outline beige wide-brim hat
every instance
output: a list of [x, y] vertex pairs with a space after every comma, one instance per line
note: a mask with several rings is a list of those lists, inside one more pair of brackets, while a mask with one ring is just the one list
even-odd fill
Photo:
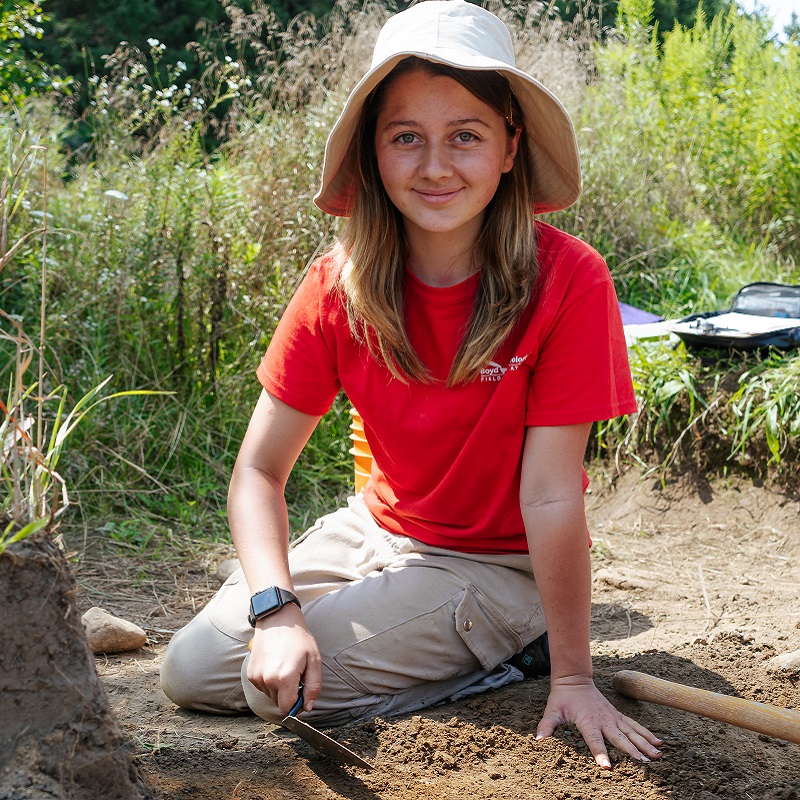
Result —
[[466, 70], [496, 70], [506, 77], [523, 110], [525, 132], [529, 138], [534, 195], [534, 210], [538, 213], [564, 209], [576, 201], [581, 191], [580, 163], [574, 128], [568, 113], [556, 96], [537, 80], [516, 67], [511, 35], [503, 22], [491, 12], [464, 0], [426, 0], [390, 18], [379, 33], [369, 70], [350, 94], [342, 112], [332, 129], [326, 145], [321, 186], [314, 199], [315, 204], [326, 213], [338, 216], [350, 216], [356, 189], [356, 154], [353, 140], [363, 105], [370, 93], [393, 68], [406, 57], [413, 56]]

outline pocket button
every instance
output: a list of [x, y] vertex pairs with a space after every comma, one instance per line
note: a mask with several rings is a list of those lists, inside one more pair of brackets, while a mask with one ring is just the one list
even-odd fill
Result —
[[464, 631], [468, 632], [472, 629], [473, 625], [472, 621], [469, 619], [465, 619], [462, 626]]

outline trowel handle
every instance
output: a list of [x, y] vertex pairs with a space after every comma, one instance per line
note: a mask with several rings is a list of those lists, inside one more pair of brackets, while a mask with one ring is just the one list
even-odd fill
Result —
[[636, 671], [623, 670], [616, 673], [613, 679], [614, 688], [621, 694], [634, 699], [646, 701], [690, 712], [780, 739], [800, 743], [800, 712], [671, 682]]
[[298, 687], [298, 698], [295, 704], [288, 713], [287, 716], [294, 717], [302, 708], [304, 700], [303, 689], [303, 685], [301, 682]]

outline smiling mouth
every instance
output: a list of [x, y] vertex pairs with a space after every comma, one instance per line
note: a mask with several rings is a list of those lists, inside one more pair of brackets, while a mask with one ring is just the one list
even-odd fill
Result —
[[445, 203], [456, 196], [460, 191], [460, 189], [449, 189], [445, 190], [432, 190], [428, 191], [424, 190], [415, 190], [422, 199], [432, 204], [440, 204]]

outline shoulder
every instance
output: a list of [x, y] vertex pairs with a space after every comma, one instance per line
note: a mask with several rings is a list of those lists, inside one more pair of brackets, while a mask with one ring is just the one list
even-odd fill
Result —
[[611, 281], [610, 273], [604, 259], [591, 245], [576, 237], [541, 221], [537, 221], [538, 255], [542, 279], [548, 283], [565, 281], [572, 285], [573, 289], [588, 289], [600, 283]]
[[341, 249], [337, 245], [313, 261], [308, 267], [288, 307], [294, 313], [300, 315], [314, 315], [322, 319], [337, 319], [344, 311], [344, 295], [341, 283], [341, 276], [347, 260]]
[[303, 283], [310, 283], [314, 285], [321, 296], [327, 296], [336, 290], [339, 285], [346, 258], [340, 246], [336, 245], [313, 261], [308, 268], [307, 273], [303, 279]]
[[539, 274], [534, 302], [533, 322], [538, 322], [545, 333], [549, 332], [568, 315], [575, 313], [586, 317], [607, 314], [609, 305], [616, 297], [613, 281], [609, 270], [602, 256], [587, 243], [550, 225], [537, 221]]

